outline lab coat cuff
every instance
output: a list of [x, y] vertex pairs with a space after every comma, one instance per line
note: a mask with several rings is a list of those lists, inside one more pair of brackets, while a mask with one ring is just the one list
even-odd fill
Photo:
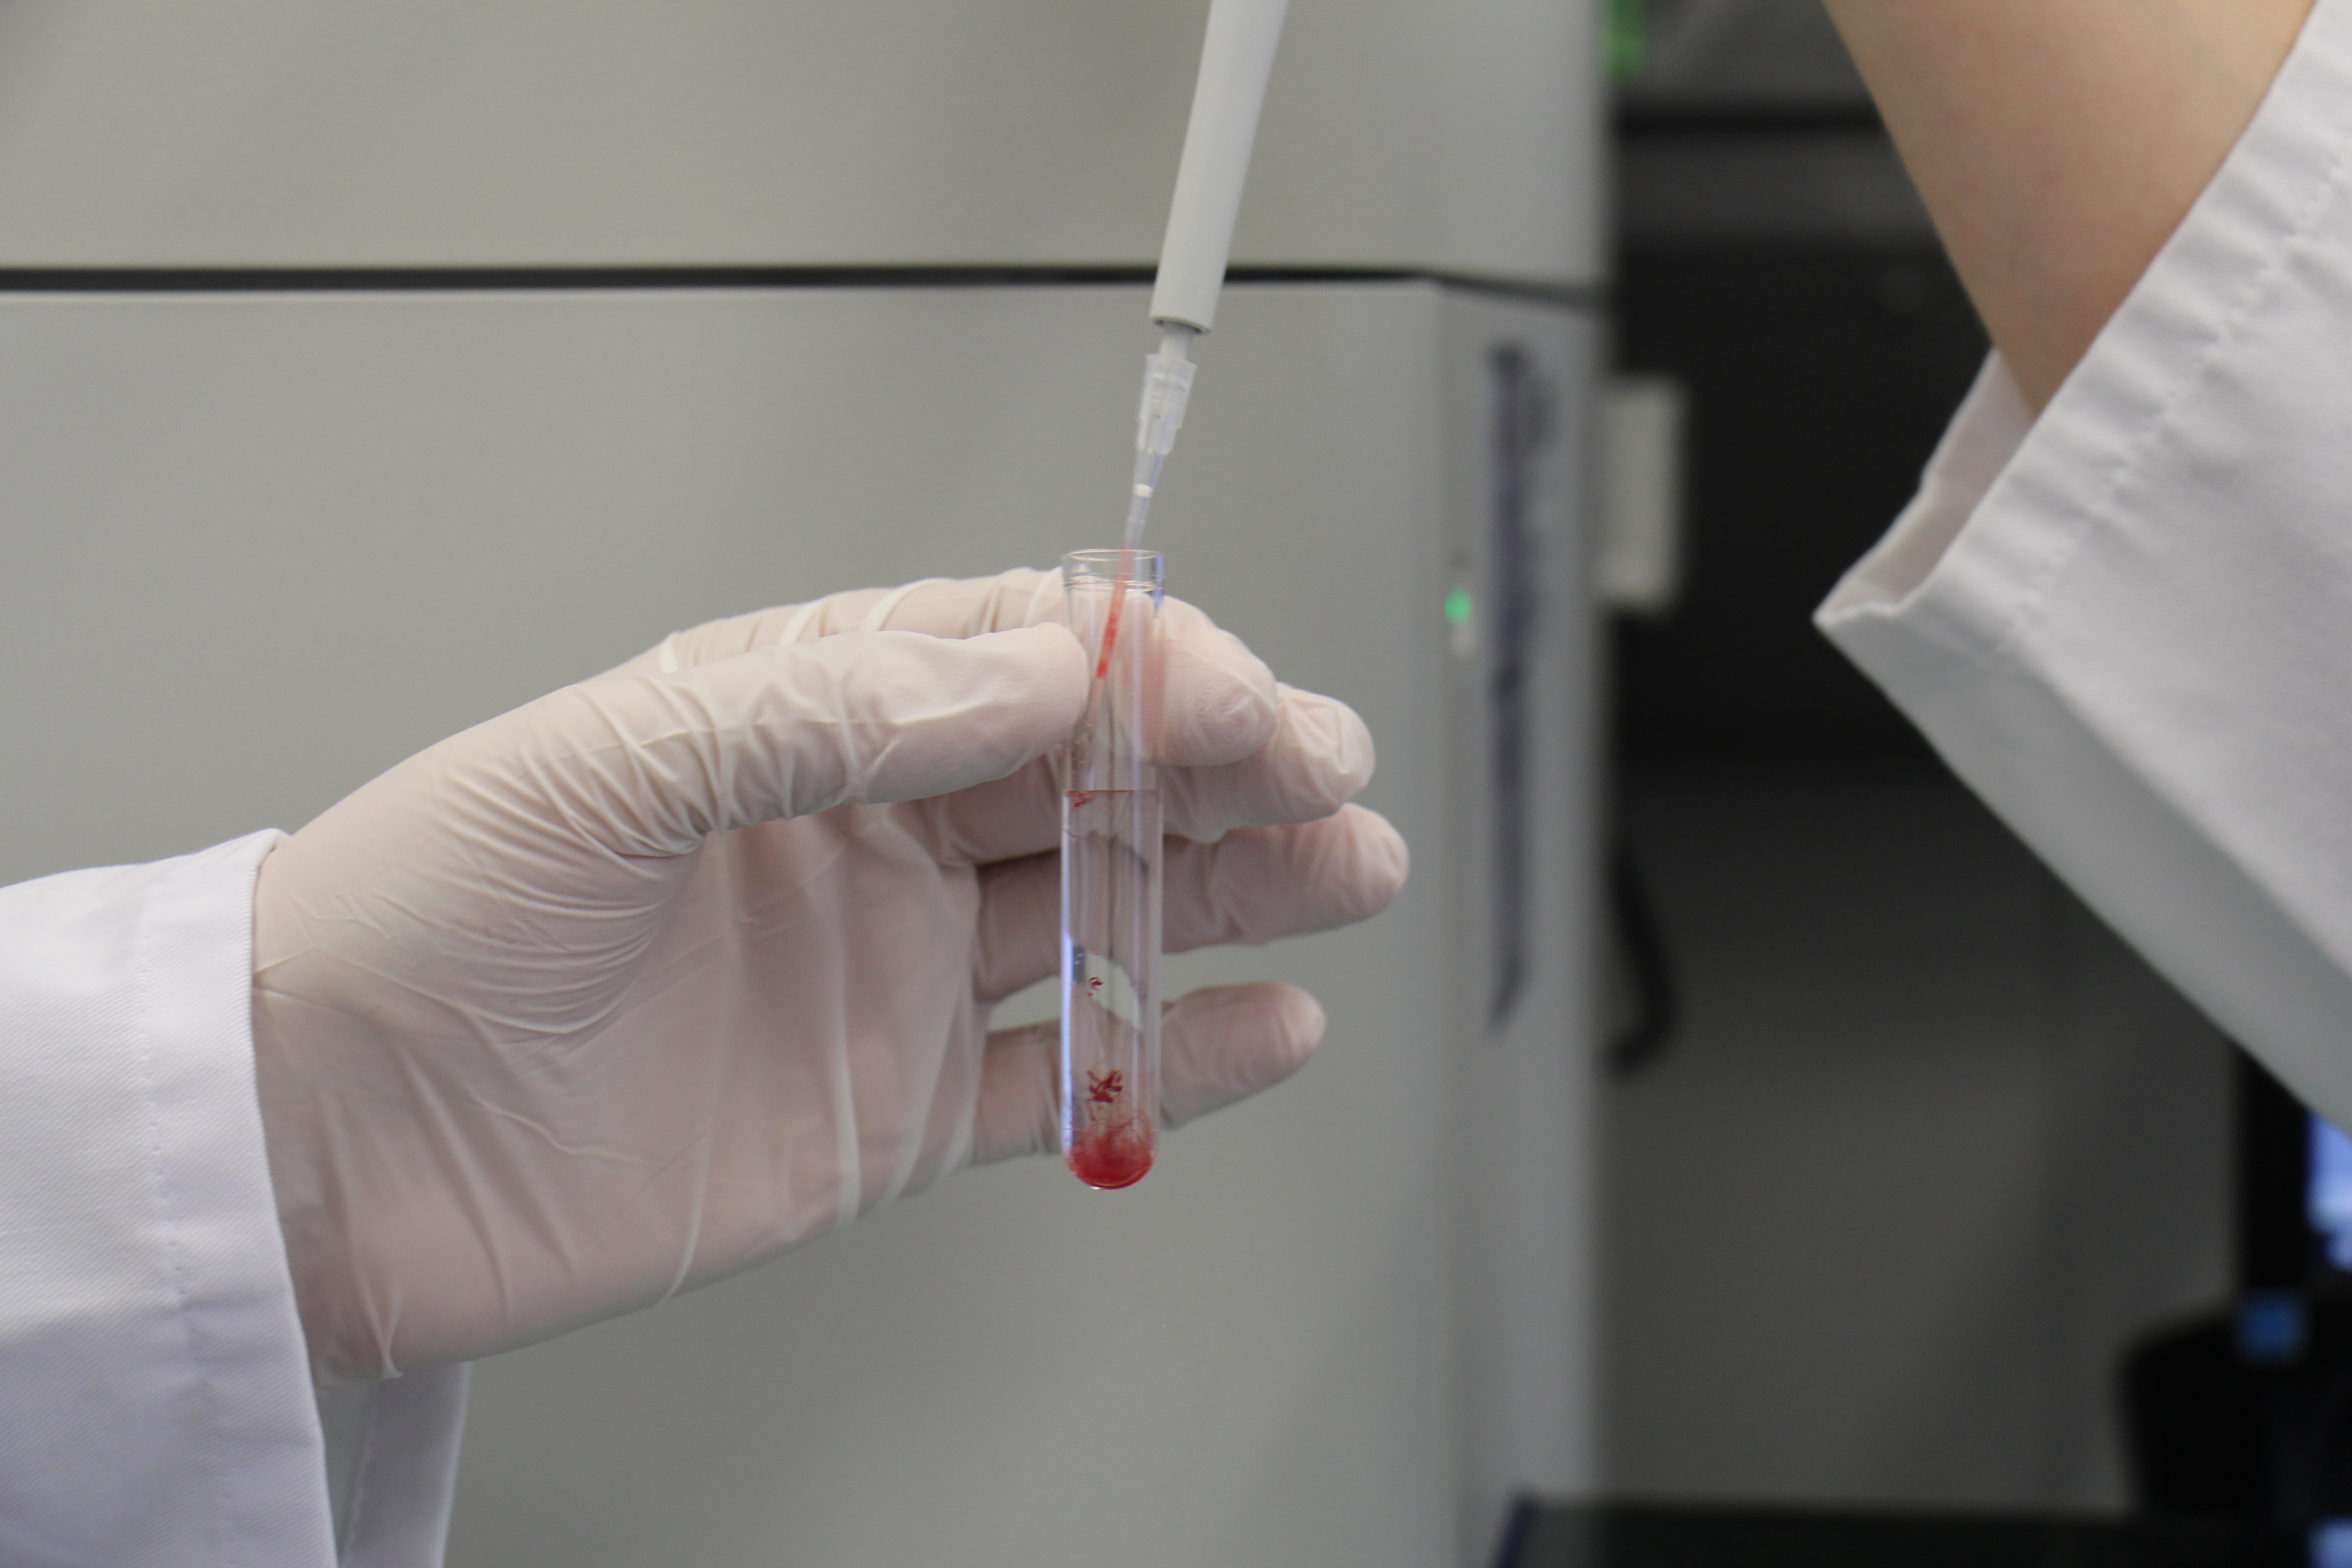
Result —
[[2214, 1017], [2332, 1115], [2352, 1117], [2352, 1079], [2341, 1053], [2352, 1019], [2352, 919], [2343, 897], [2352, 856], [2339, 800], [2344, 730], [2331, 720], [2352, 665], [2342, 634], [2341, 585], [2352, 562], [2336, 522], [2347, 481], [2339, 418], [2351, 381], [2340, 357], [2352, 314], [2343, 255], [2352, 226], [2352, 0], [2321, 0], [2253, 120], [2210, 185], [2037, 420], [1997, 356], [1989, 363], [1926, 472], [1916, 500], [1823, 604], [1817, 623], [1925, 731], [1955, 770], [2093, 905]]
[[73, 872], [0, 889], [0, 1561], [32, 1568], [105, 1563], [129, 1568], [226, 1568], [248, 1563], [326, 1564], [332, 1553], [319, 1429], [262, 1137], [250, 1028], [252, 900], [257, 868], [276, 838], [267, 833], [160, 864]]
[[1881, 684], [1908, 689], [1977, 678], [2010, 660], [2053, 613], [2072, 566], [2147, 515], [2146, 479], [2205, 400], [2242, 396], [2242, 377], [2275, 373], [2248, 335], [2286, 292], [2316, 285], [2339, 286], [2319, 229], [2344, 198], [2352, 144], [2352, 4], [2321, 0], [2242, 141], [2037, 421], [1998, 352], [1991, 355], [1927, 467], [1915, 500], [1821, 605], [1815, 623]]
[[[173, 861], [77, 871], [0, 889], [0, 1561], [14, 1568], [326, 1568], [338, 1562], [326, 1448], [268, 1164], [251, 1033], [253, 900], [257, 870], [278, 836], [265, 832]], [[467, 1374], [452, 1366], [367, 1389], [348, 1464], [344, 1568], [437, 1568], [447, 1524]]]

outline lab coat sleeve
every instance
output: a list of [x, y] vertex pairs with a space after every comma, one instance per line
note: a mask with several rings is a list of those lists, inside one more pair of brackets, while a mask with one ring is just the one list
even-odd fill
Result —
[[1952, 767], [2096, 910], [2212, 1016], [2326, 1115], [2352, 1126], [2352, 0], [2322, 0], [2252, 123], [2182, 226], [2038, 421], [1997, 356], [1984, 370], [1904, 515], [1822, 606], [1819, 624], [1923, 729]]
[[[0, 889], [0, 1561], [15, 1568], [322, 1568], [336, 1562], [322, 1437], [268, 1177], [254, 1085], [249, 1010], [252, 886], [273, 836], [262, 834], [197, 855], [148, 866], [79, 871]], [[461, 1367], [381, 1385], [361, 1422], [343, 1561], [359, 1568], [426, 1568], [440, 1562], [464, 1385]]]

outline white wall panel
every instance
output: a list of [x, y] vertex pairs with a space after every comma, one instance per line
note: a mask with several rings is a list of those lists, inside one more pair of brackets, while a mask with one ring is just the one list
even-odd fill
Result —
[[[1206, 7], [1202, 0], [1106, 5], [1097, 0], [364, 0], [336, 5], [253, 0], [225, 10], [136, 0], [0, 8], [0, 266], [237, 266], [610, 264], [1146, 263], [1157, 256]], [[1235, 244], [1237, 262], [1398, 267], [1564, 282], [1597, 277], [1599, 85], [1591, 0], [1295, 0]]]

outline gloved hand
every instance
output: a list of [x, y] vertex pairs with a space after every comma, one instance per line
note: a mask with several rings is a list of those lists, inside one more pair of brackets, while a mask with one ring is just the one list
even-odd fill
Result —
[[[280, 844], [263, 863], [257, 892], [255, 1018], [258, 1081], [270, 1163], [316, 1378], [329, 1385], [520, 1346], [739, 1271], [966, 1165], [1054, 1145], [1056, 1090], [1053, 1026], [987, 1033], [992, 1005], [1055, 970], [1058, 941], [1058, 795], [1045, 754], [1077, 720], [1089, 675], [1053, 574], [1017, 571], [999, 578], [855, 594], [698, 627], [625, 665], [452, 737], [391, 770]], [[1163, 610], [1167, 948], [1265, 941], [1360, 920], [1386, 905], [1405, 876], [1404, 844], [1381, 817], [1346, 803], [1371, 773], [1370, 738], [1344, 704], [1281, 688], [1239, 641], [1175, 600]], [[1292, 1073], [1320, 1038], [1321, 1010], [1294, 987], [1261, 984], [1192, 993], [1166, 1014], [1163, 1107], [1172, 1126]]]

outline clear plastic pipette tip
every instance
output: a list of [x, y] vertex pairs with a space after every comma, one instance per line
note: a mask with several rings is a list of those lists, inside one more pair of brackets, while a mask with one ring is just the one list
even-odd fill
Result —
[[1160, 470], [1182, 423], [1195, 366], [1189, 361], [1189, 348], [1197, 331], [1187, 325], [1162, 323], [1163, 334], [1159, 352], [1147, 356], [1137, 424], [1137, 454], [1123, 543], [1129, 551], [1138, 548], [1159, 479]]
[[1131, 551], [1139, 547], [1164, 455], [1139, 452], [1127, 517], [1124, 542], [1125, 548]]

